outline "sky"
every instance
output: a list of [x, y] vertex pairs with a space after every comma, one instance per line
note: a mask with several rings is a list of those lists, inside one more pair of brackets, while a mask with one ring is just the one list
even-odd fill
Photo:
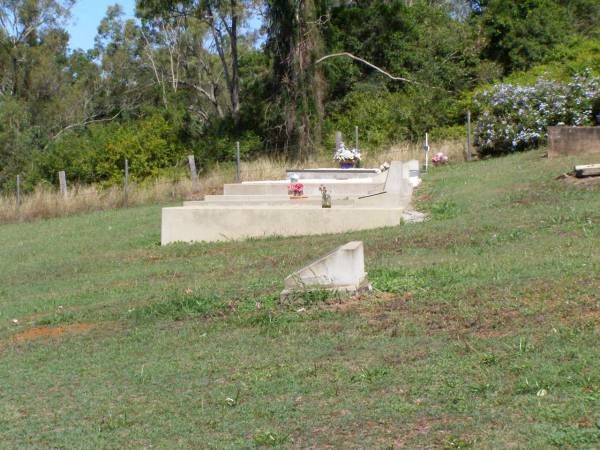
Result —
[[135, 6], [135, 0], [76, 0], [76, 3], [71, 12], [70, 22], [67, 27], [71, 37], [70, 48], [75, 49], [80, 48], [84, 50], [88, 50], [94, 46], [94, 41], [99, 23], [105, 15], [108, 6], [118, 3], [122, 6], [127, 18], [133, 17]]

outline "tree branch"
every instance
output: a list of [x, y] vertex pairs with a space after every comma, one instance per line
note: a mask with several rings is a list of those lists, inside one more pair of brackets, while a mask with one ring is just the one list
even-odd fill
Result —
[[50, 141], [44, 148], [44, 151], [48, 147], [51, 141], [55, 140], [62, 134], [70, 129], [87, 125], [94, 123], [111, 121], [117, 118], [122, 112], [122, 110], [118, 112], [113, 116], [108, 118], [96, 119], [90, 119], [86, 120], [76, 123], [71, 124], [65, 127], [53, 136], [51, 136]]
[[355, 60], [360, 62], [374, 69], [395, 81], [401, 81], [414, 84], [425, 86], [427, 86], [419, 82], [401, 77], [394, 76], [385, 71], [369, 62], [350, 53], [346, 52], [341, 52], [327, 55], [320, 58], [314, 64], [318, 64], [327, 59], [335, 57], [348, 57]]

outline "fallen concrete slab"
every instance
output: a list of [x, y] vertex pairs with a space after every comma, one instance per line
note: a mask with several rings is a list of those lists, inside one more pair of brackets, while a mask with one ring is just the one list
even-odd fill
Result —
[[585, 165], [579, 165], [574, 168], [575, 175], [579, 178], [595, 176], [600, 176], [600, 164], [589, 164]]
[[281, 294], [281, 300], [286, 300], [298, 293], [314, 290], [328, 290], [336, 292], [348, 292], [353, 293], [365, 289], [370, 289], [365, 271], [364, 256], [364, 247], [362, 241], [352, 241], [339, 247], [332, 252], [316, 260], [287, 277], [284, 281], [284, 289]]

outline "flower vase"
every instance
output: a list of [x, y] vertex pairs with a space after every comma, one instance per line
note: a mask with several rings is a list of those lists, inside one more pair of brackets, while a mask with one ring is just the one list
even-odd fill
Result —
[[355, 161], [353, 160], [344, 160], [340, 161], [340, 168], [343, 169], [350, 169], [355, 167]]

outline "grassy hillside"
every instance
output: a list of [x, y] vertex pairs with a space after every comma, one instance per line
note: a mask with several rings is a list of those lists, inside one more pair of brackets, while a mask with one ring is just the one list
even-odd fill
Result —
[[[431, 172], [417, 193], [419, 209], [432, 213], [428, 223], [344, 235], [256, 240], [236, 243], [159, 246], [160, 207], [145, 207], [0, 227], [0, 441], [5, 448], [244, 448], [262, 447], [460, 448], [553, 447], [592, 448], [600, 445], [600, 191], [569, 187], [555, 177], [570, 167], [571, 159], [546, 161], [538, 151], [485, 161], [447, 166]], [[351, 238], [364, 240], [368, 273], [376, 289], [372, 295], [346, 301], [314, 295], [290, 309], [276, 306], [284, 275]]]

